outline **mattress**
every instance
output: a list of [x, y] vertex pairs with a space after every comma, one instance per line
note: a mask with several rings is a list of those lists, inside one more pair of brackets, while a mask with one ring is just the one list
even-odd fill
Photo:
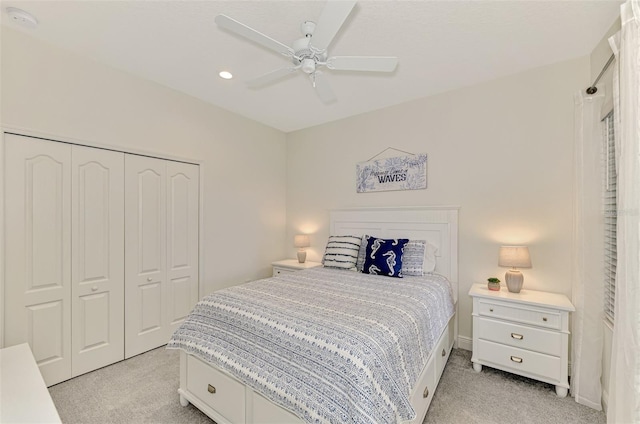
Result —
[[450, 285], [446, 278], [436, 275], [417, 277], [393, 278], [327, 268], [313, 268], [223, 289], [203, 298], [173, 335], [167, 347], [181, 349], [227, 372], [276, 404], [290, 411], [308, 423], [395, 423], [416, 418], [409, 396], [436, 342], [454, 313], [454, 305]]

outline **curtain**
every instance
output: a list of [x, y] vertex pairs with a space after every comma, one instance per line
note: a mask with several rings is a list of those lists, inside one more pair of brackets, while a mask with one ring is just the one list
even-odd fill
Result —
[[571, 394], [577, 402], [598, 410], [602, 409], [602, 391], [601, 382], [603, 335], [603, 291], [602, 287], [604, 240], [603, 212], [602, 203], [604, 173], [602, 163], [602, 141], [603, 131], [600, 117], [604, 96], [602, 87], [599, 87], [595, 95], [589, 95], [582, 91], [575, 95], [574, 201], [574, 242], [572, 301], [576, 309], [572, 316], [572, 341]]
[[609, 40], [616, 57], [614, 73], [614, 120], [618, 166], [617, 190], [618, 194], [617, 265], [615, 303], [615, 319], [613, 335], [609, 403], [607, 414], [607, 423], [640, 423], [640, 113], [640, 36], [639, 32], [640, 0], [629, 0], [621, 6], [621, 31]]

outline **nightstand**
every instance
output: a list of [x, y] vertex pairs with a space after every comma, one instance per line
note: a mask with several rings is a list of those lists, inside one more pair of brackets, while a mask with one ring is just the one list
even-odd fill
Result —
[[475, 284], [468, 293], [473, 299], [473, 348], [472, 359], [474, 371], [480, 372], [483, 365], [520, 375], [555, 385], [556, 394], [560, 397], [565, 397], [568, 392], [568, 355], [569, 313], [576, 309], [565, 295], [531, 290], [523, 290], [519, 293], [510, 293], [505, 287], [499, 291], [490, 291], [485, 284]]
[[303, 263], [299, 263], [297, 259], [288, 259], [272, 262], [273, 272], [274, 277], [279, 275], [283, 273], [289, 273], [305, 269], [313, 268], [322, 266], [322, 264], [318, 262], [306, 261]]

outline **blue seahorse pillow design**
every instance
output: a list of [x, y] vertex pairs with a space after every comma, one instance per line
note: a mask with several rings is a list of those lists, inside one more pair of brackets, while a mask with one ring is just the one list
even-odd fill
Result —
[[409, 239], [385, 239], [369, 237], [367, 241], [366, 255], [362, 272], [370, 274], [383, 275], [393, 277], [402, 278], [402, 258], [405, 245], [408, 243]]

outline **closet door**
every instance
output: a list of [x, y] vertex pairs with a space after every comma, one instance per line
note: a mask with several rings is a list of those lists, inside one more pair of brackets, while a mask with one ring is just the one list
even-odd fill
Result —
[[52, 385], [71, 377], [71, 214], [70, 208], [71, 168], [71, 145], [52, 142], [28, 137], [5, 134], [5, 300], [5, 346], [28, 342], [47, 385]]
[[198, 300], [198, 249], [199, 207], [199, 166], [178, 162], [167, 161], [167, 267], [169, 290], [167, 309], [168, 314], [167, 339], [171, 336], [193, 308]]
[[167, 306], [168, 298], [166, 264], [166, 161], [137, 155], [125, 155], [125, 357], [128, 358], [167, 343]]
[[73, 146], [72, 151], [72, 293], [72, 375], [76, 376], [124, 359], [124, 153], [79, 146]]

